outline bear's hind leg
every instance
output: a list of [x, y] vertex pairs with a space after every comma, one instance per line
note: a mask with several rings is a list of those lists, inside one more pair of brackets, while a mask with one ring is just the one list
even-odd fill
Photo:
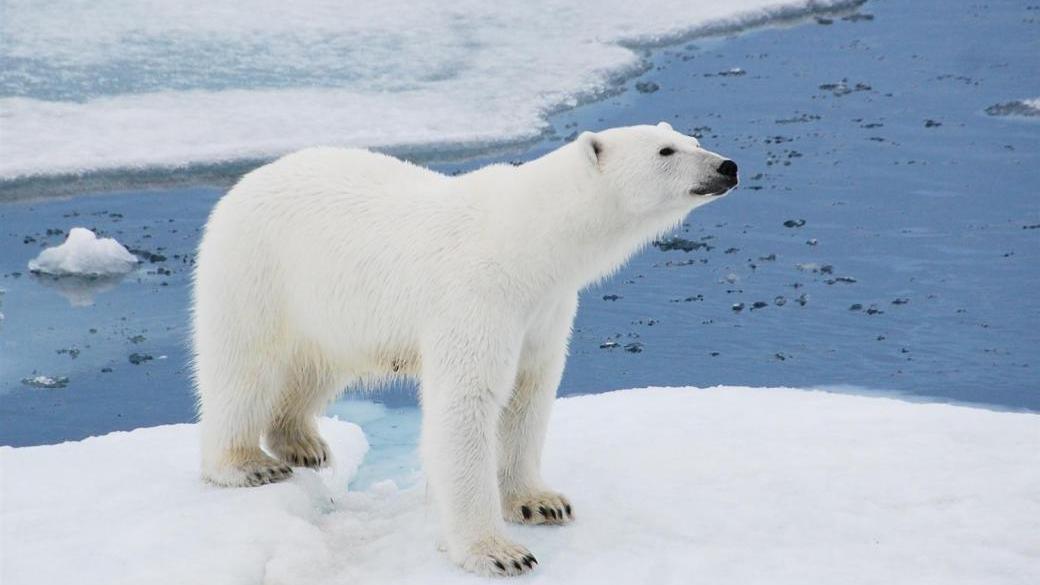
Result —
[[317, 469], [328, 466], [331, 459], [331, 452], [327, 444], [321, 437], [316, 424], [316, 418], [341, 386], [336, 378], [328, 368], [303, 362], [291, 371], [287, 378], [277, 413], [265, 435], [265, 445], [272, 454], [286, 464]]

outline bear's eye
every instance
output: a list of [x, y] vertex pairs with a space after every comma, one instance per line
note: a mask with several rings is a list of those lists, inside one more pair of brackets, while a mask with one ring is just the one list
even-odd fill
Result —
[[675, 152], [674, 148], [669, 147], [665, 147], [660, 150], [659, 153], [662, 156], [669, 156], [673, 155]]

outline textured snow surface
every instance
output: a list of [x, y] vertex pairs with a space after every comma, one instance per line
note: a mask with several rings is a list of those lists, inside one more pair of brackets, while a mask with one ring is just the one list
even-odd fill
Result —
[[149, 3], [131, 0], [59, 1], [6, 0], [0, 25], [0, 109], [3, 113], [4, 138], [0, 143], [0, 179], [31, 175], [157, 165], [169, 166], [271, 156], [304, 146], [323, 144], [408, 147], [449, 143], [466, 145], [534, 137], [546, 126], [545, 112], [603, 92], [615, 76], [637, 69], [641, 58], [620, 43], [651, 42], [697, 32], [752, 25], [773, 18], [854, 2], [847, 0], [659, 0], [652, 9], [624, 0], [573, 3], [556, 0], [510, 3], [379, 0], [344, 4], [336, 0], [263, 1], [244, 4], [231, 0]]
[[138, 262], [137, 258], [113, 238], [99, 238], [89, 229], [78, 227], [71, 229], [65, 241], [60, 245], [45, 249], [34, 259], [27, 264], [30, 271], [58, 276], [71, 276], [100, 277], [124, 274], [132, 270]]
[[[578, 520], [568, 527], [509, 527], [510, 534], [531, 548], [542, 564], [524, 583], [771, 584], [839, 583], [1034, 584], [1040, 563], [1040, 416], [791, 389], [714, 388], [633, 390], [558, 400], [546, 449], [545, 478], [574, 501]], [[321, 424], [337, 458], [335, 471], [299, 471], [289, 483], [250, 489], [217, 489], [198, 481], [196, 429], [192, 424], [150, 428], [53, 446], [0, 449], [3, 476], [2, 583], [150, 584], [485, 583], [453, 567], [435, 547], [435, 518], [422, 485], [404, 491], [385, 481], [359, 493], [344, 490], [367, 447], [359, 427], [327, 418]]]

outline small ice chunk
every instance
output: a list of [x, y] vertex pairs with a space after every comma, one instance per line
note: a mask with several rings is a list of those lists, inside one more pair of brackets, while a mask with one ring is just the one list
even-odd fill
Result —
[[1035, 117], [1040, 116], [1040, 98], [1017, 100], [1010, 102], [995, 104], [986, 108], [986, 113], [992, 116], [1012, 116]]
[[81, 276], [96, 277], [123, 274], [131, 271], [139, 260], [123, 246], [112, 238], [99, 238], [89, 229], [77, 227], [72, 229], [64, 243], [58, 246], [46, 249], [28, 264], [29, 271], [36, 273], [43, 273], [59, 276]]
[[54, 377], [42, 375], [27, 377], [22, 379], [23, 384], [31, 387], [43, 389], [56, 389], [65, 388], [68, 384], [70, 378], [61, 376]]

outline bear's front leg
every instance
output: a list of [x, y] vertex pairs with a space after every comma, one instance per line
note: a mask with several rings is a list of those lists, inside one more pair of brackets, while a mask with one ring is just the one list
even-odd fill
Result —
[[574, 519], [574, 510], [568, 498], [546, 486], [541, 477], [541, 458], [552, 407], [564, 368], [572, 321], [577, 308], [577, 299], [575, 294], [548, 304], [538, 313], [526, 335], [518, 366], [518, 372], [511, 397], [500, 418], [499, 429], [499, 479], [504, 517], [509, 521], [525, 524], [565, 524]]
[[500, 417], [499, 430], [499, 479], [504, 517], [509, 521], [525, 524], [567, 524], [573, 520], [574, 512], [571, 503], [565, 496], [546, 487], [540, 473], [542, 449], [559, 378], [551, 371], [542, 369], [533, 371], [520, 371], [512, 398]]
[[436, 339], [423, 353], [422, 394], [423, 421], [421, 442], [423, 461], [431, 491], [439, 512], [441, 526], [449, 555], [453, 561], [467, 570], [484, 575], [519, 575], [530, 571], [538, 562], [526, 548], [511, 541], [505, 534], [497, 476], [497, 425], [502, 406], [507, 399], [515, 372], [518, 349], [499, 340], [510, 337], [502, 333], [492, 334], [458, 335], [456, 331], [451, 337]]

